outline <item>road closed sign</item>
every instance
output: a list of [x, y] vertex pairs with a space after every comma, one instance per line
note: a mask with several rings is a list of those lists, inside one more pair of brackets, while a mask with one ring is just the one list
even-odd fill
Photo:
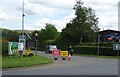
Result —
[[52, 55], [55, 56], [60, 56], [60, 50], [52, 50]]

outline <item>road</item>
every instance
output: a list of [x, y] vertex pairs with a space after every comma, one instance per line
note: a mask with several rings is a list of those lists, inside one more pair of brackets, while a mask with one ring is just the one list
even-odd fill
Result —
[[[87, 57], [73, 56], [71, 61], [65, 60], [58, 60], [54, 61], [54, 63], [49, 65], [41, 66], [32, 67], [24, 69], [19, 69], [9, 70], [5, 70], [1, 73], [4, 75], [118, 75], [118, 60], [116, 59], [99, 58], [91, 57]], [[39, 54], [50, 57], [51, 58], [53, 57], [50, 55], [45, 54], [40, 52]]]

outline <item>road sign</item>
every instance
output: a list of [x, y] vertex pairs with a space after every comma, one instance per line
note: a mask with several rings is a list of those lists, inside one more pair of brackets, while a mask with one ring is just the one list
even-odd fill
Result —
[[24, 44], [22, 43], [18, 43], [18, 49], [19, 51], [23, 51], [24, 47]]
[[10, 55], [13, 54], [17, 54], [18, 47], [18, 43], [16, 42], [9, 42], [9, 49], [7, 50], [9, 50], [8, 54]]
[[52, 55], [55, 56], [60, 56], [60, 50], [56, 49], [58, 50], [52, 50]]
[[120, 44], [113, 44], [113, 50], [120, 50]]
[[23, 43], [15, 42], [9, 42], [8, 49], [8, 54], [10, 55], [14, 54], [18, 54], [18, 51], [23, 51], [24, 47]]
[[68, 51], [61, 51], [60, 56], [63, 57], [68, 57]]

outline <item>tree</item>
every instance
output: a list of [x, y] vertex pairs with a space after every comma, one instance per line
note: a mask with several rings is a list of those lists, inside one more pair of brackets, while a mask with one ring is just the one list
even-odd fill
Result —
[[51, 40], [56, 39], [56, 38], [58, 35], [59, 34], [56, 28], [55, 29], [55, 25], [47, 23], [46, 24], [45, 30], [46, 34], [46, 38], [47, 40]]
[[6, 39], [10, 41], [18, 41], [19, 37], [19, 33], [18, 32], [5, 29], [3, 30], [2, 31], [2, 39]]
[[2, 55], [4, 56], [8, 55], [8, 42], [10, 41], [14, 42], [18, 42], [19, 37], [18, 39], [19, 35], [19, 33], [18, 32], [6, 29], [3, 29], [2, 32], [2, 37], [0, 38], [0, 42], [2, 45], [1, 49], [2, 48], [1, 52], [2, 50]]
[[59, 38], [59, 43], [73, 44], [77, 44], [81, 42], [86, 42], [95, 41], [96, 35], [95, 31], [96, 32], [100, 30], [99, 29], [97, 25], [98, 23], [98, 16], [97, 18], [93, 10], [91, 9], [93, 8], [88, 8], [84, 6], [83, 7], [83, 2], [80, 0], [78, 0], [76, 3], [76, 4], [73, 9], [75, 10], [75, 13], [76, 17], [68, 23], [67, 22], [66, 28], [63, 29], [61, 34]]
[[[45, 29], [41, 29], [41, 31], [39, 33], [39, 41], [41, 48], [46, 47], [44, 46], [48, 43], [46, 42], [50, 42], [50, 40], [55, 40], [58, 36], [59, 34], [59, 33], [55, 27], [55, 25], [47, 23], [46, 24]], [[54, 41], [51, 41], [52, 42]]]

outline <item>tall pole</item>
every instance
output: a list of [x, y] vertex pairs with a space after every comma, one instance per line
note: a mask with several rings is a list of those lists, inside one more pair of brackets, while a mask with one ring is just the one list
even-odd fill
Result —
[[37, 44], [38, 34], [36, 32], [35, 37], [35, 44], [36, 42], [35, 54], [37, 57]]
[[[35, 54], [37, 57], [37, 38], [36, 41], [36, 47]], [[37, 37], [37, 36], [36, 35], [36, 37]]]
[[118, 61], [119, 59], [119, 51], [118, 49], [117, 53]]
[[97, 37], [98, 37], [97, 40], [98, 38], [97, 42], [98, 40], [98, 45], [97, 54], [99, 57], [99, 33]]
[[[23, 0], [22, 7], [22, 41], [24, 45], [23, 51], [24, 53], [25, 48], [25, 44], [24, 31], [24, 15], [25, 17], [24, 12], [24, 0]], [[22, 52], [22, 54], [23, 54], [23, 53]]]
[[24, 15], [25, 17], [24, 12], [24, 0], [23, 0], [22, 7], [22, 30], [24, 36]]

